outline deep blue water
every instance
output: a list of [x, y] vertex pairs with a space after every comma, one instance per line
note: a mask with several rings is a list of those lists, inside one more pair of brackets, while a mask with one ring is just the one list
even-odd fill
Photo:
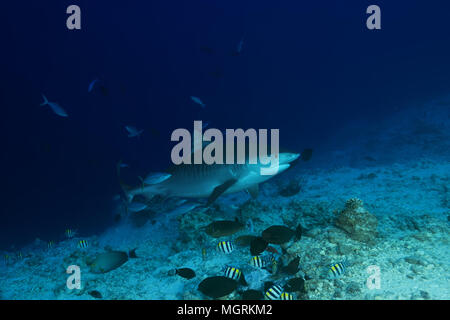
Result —
[[[46, 240], [59, 238], [67, 227], [77, 229], [84, 234], [98, 233], [112, 223], [112, 197], [120, 191], [114, 167], [120, 159], [130, 165], [127, 174], [131, 177], [152, 170], [162, 170], [169, 165], [171, 147], [170, 134], [177, 127], [191, 128], [194, 120], [206, 120], [214, 128], [280, 128], [281, 145], [294, 150], [324, 145], [336, 131], [353, 122], [377, 122], [403, 106], [418, 104], [449, 92], [450, 84], [450, 44], [449, 5], [444, 1], [324, 1], [306, 4], [298, 1], [266, 1], [175, 0], [171, 1], [24, 1], [2, 3], [1, 15], [0, 93], [2, 151], [1, 155], [2, 181], [0, 249], [24, 245], [37, 237]], [[382, 9], [382, 30], [370, 31], [365, 28], [366, 7], [377, 3]], [[80, 5], [82, 12], [82, 29], [77, 31], [66, 30], [66, 7], [71, 4]], [[41, 93], [62, 105], [69, 114], [68, 118], [57, 117], [48, 107], [40, 107]], [[127, 139], [124, 125], [134, 125], [145, 130], [141, 139]], [[99, 78], [107, 93], [97, 90], [88, 94], [88, 85], [94, 78]], [[199, 96], [207, 105], [204, 110], [190, 100], [190, 96]], [[242, 37], [244, 42], [241, 56], [232, 55]]]

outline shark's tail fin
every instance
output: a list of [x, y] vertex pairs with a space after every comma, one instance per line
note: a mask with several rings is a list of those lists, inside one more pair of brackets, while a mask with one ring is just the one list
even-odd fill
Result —
[[40, 106], [44, 106], [48, 104], [48, 101], [45, 95], [43, 94], [41, 94], [44, 100], [43, 103], [40, 104]]

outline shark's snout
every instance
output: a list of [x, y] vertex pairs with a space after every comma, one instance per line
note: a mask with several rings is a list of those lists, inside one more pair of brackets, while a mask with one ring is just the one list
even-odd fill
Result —
[[300, 154], [296, 153], [280, 153], [279, 156], [279, 163], [282, 164], [287, 164], [292, 162], [299, 158]]

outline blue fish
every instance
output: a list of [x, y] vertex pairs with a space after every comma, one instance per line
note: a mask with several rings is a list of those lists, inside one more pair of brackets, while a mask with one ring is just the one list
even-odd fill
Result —
[[43, 106], [48, 105], [52, 109], [54, 113], [62, 117], [68, 117], [68, 115], [66, 111], [57, 103], [48, 101], [48, 100], [44, 94], [42, 94], [42, 96], [44, 100], [44, 102], [39, 105]]
[[193, 96], [191, 96], [192, 101], [198, 104], [203, 108], [205, 108], [206, 105], [202, 102], [200, 98]]
[[93, 89], [96, 82], [98, 82], [98, 79], [93, 80], [91, 83], [90, 83], [88, 88], [88, 92], [91, 92]]
[[138, 130], [136, 127], [132, 126], [125, 126], [125, 127], [129, 134], [128, 135], [129, 138], [136, 137], [140, 137], [144, 130]]

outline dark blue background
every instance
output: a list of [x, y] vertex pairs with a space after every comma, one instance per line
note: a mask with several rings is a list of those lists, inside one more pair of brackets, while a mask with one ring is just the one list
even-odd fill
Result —
[[[0, 73], [2, 199], [1, 203], [0, 248], [19, 246], [35, 238], [58, 239], [67, 227], [78, 229], [83, 234], [98, 232], [111, 223], [111, 198], [119, 189], [115, 172], [116, 162], [120, 159], [131, 165], [128, 175], [132, 177], [150, 170], [164, 170], [170, 159], [170, 133], [177, 127], [191, 128], [193, 120], [207, 120], [215, 128], [281, 128], [281, 145], [294, 149], [323, 144], [338, 129], [353, 121], [376, 121], [389, 115], [394, 108], [413, 102], [417, 104], [449, 91], [450, 85], [449, 5], [444, 1], [318, 1], [313, 4], [296, 1], [239, 0], [81, 1], [8, 1], [1, 4], [1, 36]], [[365, 28], [366, 7], [377, 3], [382, 9], [382, 30], [370, 31]], [[82, 31], [66, 30], [66, 7], [71, 4], [80, 5], [82, 12]], [[58, 117], [47, 107], [40, 107], [42, 93], [46, 94], [50, 101], [57, 101], [68, 111], [69, 118]], [[106, 97], [98, 91], [87, 93], [88, 84], [95, 78], [100, 78], [109, 91]], [[124, 125], [134, 125], [145, 130], [141, 139], [128, 139]], [[203, 110], [188, 99], [191, 95], [200, 97], [208, 106]], [[241, 56], [232, 55], [243, 36], [245, 40]], [[204, 52], [203, 47], [212, 48], [212, 53]], [[212, 76], [211, 72], [222, 73], [221, 77]]]

